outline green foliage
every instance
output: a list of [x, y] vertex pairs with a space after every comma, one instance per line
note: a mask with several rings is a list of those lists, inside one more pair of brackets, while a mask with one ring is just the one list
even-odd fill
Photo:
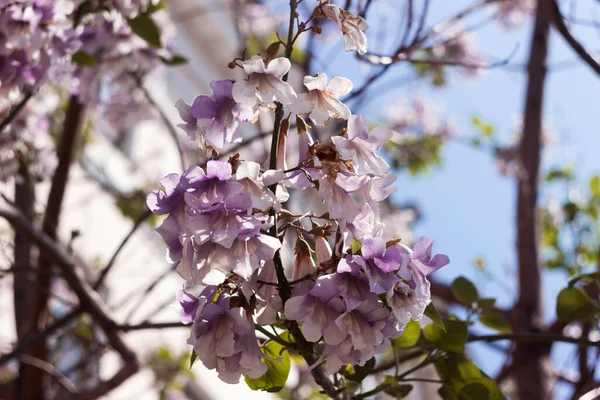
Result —
[[464, 354], [447, 354], [446, 356], [435, 363], [436, 368], [445, 385], [438, 392], [443, 399], [460, 400], [503, 400], [504, 396], [494, 381], [482, 372], [472, 361], [468, 360]]
[[83, 66], [92, 66], [96, 65], [96, 61], [94, 57], [88, 53], [84, 51], [80, 50], [81, 51], [78, 51], [72, 55], [72, 62], [78, 65]]
[[562, 289], [559, 294], [557, 300], [556, 312], [559, 319], [566, 322], [579, 321], [587, 321], [600, 311], [600, 306], [590, 298], [582, 288], [576, 287]]
[[445, 331], [435, 324], [430, 324], [423, 329], [423, 336], [437, 348], [450, 352], [459, 353], [463, 353], [464, 351], [468, 335], [468, 328], [466, 322], [455, 320], [444, 320]]
[[569, 168], [566, 168], [562, 169], [554, 169], [547, 173], [544, 179], [548, 182], [552, 182], [560, 180], [565, 180], [570, 181], [573, 177], [573, 173], [571, 169]]
[[245, 381], [249, 388], [253, 390], [261, 390], [269, 392], [278, 392], [283, 388], [287, 380], [290, 369], [290, 356], [286, 349], [281, 345], [273, 341], [269, 341], [261, 349], [266, 357], [260, 361], [265, 363], [268, 368], [265, 374], [261, 377], [256, 379], [245, 377]]
[[433, 323], [445, 332], [446, 331], [443, 320], [441, 319], [440, 315], [435, 306], [432, 302], [425, 308], [424, 313], [424, 315], [431, 319]]
[[569, 288], [574, 286], [577, 282], [590, 283], [592, 283], [596, 281], [600, 281], [600, 272], [592, 272], [594, 273], [590, 273], [578, 274], [574, 275], [569, 278], [568, 285]]
[[366, 365], [362, 366], [356, 365], [357, 366], [348, 365], [340, 370], [340, 373], [349, 380], [355, 382], [360, 382], [364, 380], [371, 372], [375, 366], [376, 361], [374, 357], [373, 357], [364, 364]]
[[441, 151], [443, 143], [443, 139], [440, 135], [432, 134], [426, 134], [422, 136], [404, 139], [401, 143], [390, 141], [386, 142], [385, 147], [388, 151], [391, 157], [394, 168], [399, 169], [406, 168], [413, 177], [420, 173], [429, 171], [431, 165], [441, 165]]
[[479, 321], [485, 326], [492, 329], [496, 330], [501, 333], [511, 333], [511, 328], [508, 322], [504, 316], [496, 312], [490, 311], [492, 312], [485, 312], [480, 316]]
[[396, 384], [392, 386], [385, 389], [384, 390], [385, 393], [391, 396], [396, 399], [401, 399], [406, 397], [412, 391], [413, 387], [412, 385], [406, 384]]
[[495, 298], [480, 298], [477, 302], [477, 306], [480, 310], [484, 312], [489, 310], [492, 309], [495, 304], [496, 300]]
[[471, 281], [461, 275], [460, 277], [456, 278], [451, 285], [451, 287], [454, 297], [460, 302], [465, 305], [469, 306], [476, 302], [479, 297], [478, 291], [475, 286]]
[[160, 56], [161, 61], [166, 65], [174, 66], [186, 64], [189, 61], [184, 56], [173, 54], [170, 59], [162, 56]]
[[490, 124], [483, 121], [480, 118], [476, 117], [472, 117], [471, 121], [472, 123], [475, 127], [481, 134], [483, 136], [486, 138], [491, 138], [494, 134], [494, 129], [493, 125]]
[[145, 14], [141, 14], [133, 18], [127, 19], [128, 24], [134, 33], [147, 42], [151, 46], [155, 48], [161, 48], [162, 46], [160, 39], [160, 30], [154, 21], [149, 15]]
[[415, 346], [419, 340], [421, 336], [421, 328], [419, 322], [412, 320], [406, 325], [403, 335], [396, 339], [393, 339], [392, 342], [395, 347], [407, 348]]
[[351, 250], [352, 254], [356, 254], [360, 251], [362, 246], [360, 242], [359, 242], [354, 239], [352, 239], [352, 243]]
[[197, 351], [196, 353], [195, 349], [192, 349], [192, 353], [190, 355], [189, 366], [190, 370], [197, 359], [198, 357]]

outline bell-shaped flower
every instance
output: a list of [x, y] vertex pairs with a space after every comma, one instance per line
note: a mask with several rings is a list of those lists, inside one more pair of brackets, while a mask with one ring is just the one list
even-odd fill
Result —
[[364, 32], [369, 27], [362, 17], [354, 13], [349, 12], [334, 4], [326, 4], [321, 6], [321, 10], [326, 17], [336, 23], [344, 36], [344, 47], [347, 52], [356, 50], [359, 54], [364, 55], [367, 51], [367, 38]]
[[363, 117], [359, 115], [352, 115], [348, 121], [347, 138], [341, 136], [331, 137], [341, 157], [346, 160], [352, 160], [356, 173], [361, 175], [370, 174], [381, 176], [389, 169], [389, 165], [381, 157], [376, 154], [383, 144], [392, 136], [392, 132], [383, 126], [379, 126], [375, 128], [369, 133]]
[[257, 296], [258, 310], [257, 323], [261, 325], [269, 325], [277, 322], [277, 313], [283, 309], [282, 301], [277, 288], [277, 275], [275, 266], [272, 260], [270, 260], [265, 262], [265, 263], [258, 273], [257, 286]]
[[188, 108], [180, 99], [177, 104], [181, 117], [186, 123], [182, 127], [194, 141], [199, 135], [208, 145], [220, 150], [226, 143], [234, 143], [242, 141], [240, 126], [241, 122], [251, 121], [255, 115], [252, 107], [235, 101], [232, 94], [233, 82], [229, 80], [212, 81], [210, 85], [213, 91], [213, 96], [200, 96], [196, 98], [192, 106]]
[[326, 275], [319, 277], [313, 288], [307, 294], [290, 298], [285, 305], [285, 319], [298, 321], [307, 340], [311, 342], [317, 342], [323, 336], [325, 343], [336, 345], [340, 343], [345, 339], [347, 334], [336, 325], [335, 321], [345, 310], [345, 306], [343, 302], [339, 297], [339, 293], [333, 275]]
[[360, 176], [343, 171], [338, 171], [334, 174], [326, 174], [319, 182], [319, 186], [318, 195], [323, 198], [328, 206], [330, 217], [336, 219], [343, 219], [347, 221], [352, 221], [360, 212], [360, 207], [356, 200], [349, 194], [363, 189], [367, 183], [367, 177]]
[[233, 97], [236, 102], [251, 107], [258, 105], [268, 106], [276, 101], [284, 105], [290, 105], [297, 97], [297, 96], [291, 85], [282, 80], [283, 76], [288, 73], [291, 67], [290, 61], [286, 58], [278, 58], [271, 60], [266, 66], [264, 61], [260, 56], [256, 55], [249, 60], [243, 61], [242, 64], [244, 70], [248, 76], [247, 80], [236, 81], [233, 87]]
[[269, 170], [261, 175], [259, 163], [244, 161], [238, 166], [235, 177], [236, 181], [242, 184], [244, 188], [244, 193], [248, 194], [252, 200], [252, 208], [264, 211], [278, 204], [278, 200], [275, 195], [268, 187], [273, 184], [281, 180], [284, 176], [282, 171], [276, 170]]
[[415, 320], [417, 321], [421, 319], [427, 306], [431, 302], [430, 285], [429, 281], [417, 271], [410, 271], [412, 278], [410, 285], [403, 281], [397, 282], [389, 289], [386, 296], [388, 305], [391, 309], [400, 329], [403, 329], [410, 320]]
[[198, 355], [198, 359], [209, 369], [216, 369], [221, 379], [229, 383], [238, 383], [242, 374], [255, 378], [262, 376], [266, 372], [267, 366], [261, 362], [262, 354], [255, 336], [253, 324], [247, 317], [246, 312], [242, 307], [230, 308], [230, 298], [228, 294], [221, 294], [215, 304], [211, 301], [214, 296], [214, 287], [209, 287], [209, 292], [213, 296], [200, 295], [199, 303], [188, 344], [192, 345]]
[[351, 117], [351, 112], [349, 108], [338, 99], [352, 91], [352, 82], [348, 79], [340, 77], [334, 77], [327, 85], [327, 77], [325, 73], [320, 73], [315, 76], [305, 76], [304, 83], [309, 93], [298, 94], [298, 98], [290, 107], [290, 111], [299, 114], [305, 114], [310, 113], [310, 119], [319, 126], [328, 125], [330, 118], [347, 119]]
[[412, 250], [406, 246], [400, 244], [398, 245], [402, 246], [401, 250], [407, 252], [410, 256], [410, 262], [411, 266], [421, 273], [423, 276], [427, 276], [450, 263], [450, 260], [448, 256], [443, 254], [437, 254], [432, 257], [433, 245], [434, 241], [427, 237], [422, 237], [417, 240]]

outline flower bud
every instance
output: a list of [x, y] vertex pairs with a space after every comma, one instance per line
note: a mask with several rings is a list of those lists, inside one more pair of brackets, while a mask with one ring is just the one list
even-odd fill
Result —
[[277, 55], [279, 52], [281, 44], [278, 40], [277, 42], [274, 42], [267, 48], [265, 58], [265, 64], [268, 65], [268, 63], [272, 60], [277, 57]]

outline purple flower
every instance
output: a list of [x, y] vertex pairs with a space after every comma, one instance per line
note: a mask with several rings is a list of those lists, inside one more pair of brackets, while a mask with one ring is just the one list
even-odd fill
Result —
[[320, 197], [324, 199], [329, 209], [330, 217], [336, 219], [340, 218], [351, 222], [360, 212], [360, 207], [356, 201], [350, 195], [350, 193], [356, 192], [364, 188], [367, 181], [367, 177], [363, 177], [343, 171], [337, 171], [335, 176], [329, 175], [325, 175], [319, 182], [319, 188], [318, 193]]
[[244, 70], [248, 76], [247, 80], [237, 81], [233, 86], [233, 97], [236, 102], [252, 107], [259, 105], [270, 105], [276, 101], [285, 105], [292, 103], [297, 96], [292, 87], [286, 82], [282, 80], [283, 76], [288, 73], [291, 67], [290, 61], [286, 58], [278, 58], [271, 60], [266, 67], [264, 61], [260, 56], [256, 55], [250, 59], [242, 62]]
[[410, 254], [411, 265], [424, 276], [427, 276], [451, 262], [448, 256], [441, 254], [436, 254], [432, 259], [432, 250], [434, 241], [427, 237], [420, 237], [413, 247], [412, 251], [407, 247], [401, 244], [399, 245], [403, 246], [403, 250]]
[[[197, 354], [200, 361], [209, 369], [216, 369], [221, 379], [229, 383], [238, 383], [242, 373], [256, 379], [266, 373], [267, 365], [261, 362], [262, 354], [255, 336], [253, 323], [248, 318], [244, 309], [239, 307], [230, 309], [230, 296], [226, 294], [221, 294], [215, 304], [213, 300], [215, 287], [208, 287], [198, 299], [199, 303], [188, 344], [192, 345]], [[209, 296], [204, 295], [208, 291]]]
[[409, 271], [411, 279], [410, 284], [401, 281], [394, 284], [387, 293], [386, 297], [388, 306], [390, 307], [395, 318], [399, 325], [399, 329], [403, 329], [410, 320], [421, 320], [425, 309], [431, 301], [430, 288], [430, 284], [428, 280], [417, 271]]
[[159, 181], [165, 191], [155, 190], [147, 195], [146, 202], [149, 209], [156, 215], [163, 215], [172, 212], [177, 208], [183, 206], [183, 195], [185, 192], [192, 191], [198, 188], [199, 183], [206, 179], [206, 175], [200, 167], [194, 165], [189, 167], [187, 171], [181, 176], [174, 173], [168, 175]]
[[185, 291], [186, 290], [182, 289], [177, 292], [176, 296], [180, 306], [180, 315], [182, 323], [187, 324], [194, 322], [197, 310], [200, 304], [200, 302], [198, 298]]
[[364, 120], [362, 116], [356, 115], [352, 115], [348, 122], [347, 138], [341, 136], [331, 137], [339, 153], [342, 158], [348, 160], [352, 159], [356, 173], [361, 175], [370, 174], [381, 176], [389, 169], [389, 165], [379, 156], [376, 153], [387, 140], [392, 136], [392, 132], [388, 129], [382, 126], [375, 127], [369, 134]]
[[234, 102], [232, 93], [233, 84], [230, 80], [212, 81], [210, 85], [213, 91], [213, 96], [200, 96], [196, 98], [192, 106], [188, 106], [180, 99], [176, 105], [182, 118], [187, 123], [182, 126], [193, 141], [199, 134], [206, 143], [217, 149], [222, 149], [225, 143], [233, 143], [242, 141], [240, 123], [250, 121], [255, 117], [252, 107]]
[[293, 297], [288, 300], [285, 305], [285, 315], [288, 320], [294, 320], [299, 322], [301, 326], [306, 339], [312, 342], [317, 342], [323, 336], [325, 343], [336, 345], [340, 343], [345, 339], [346, 335], [338, 326], [334, 321], [346, 310], [343, 301], [338, 297], [339, 293], [334, 279], [334, 275], [325, 275], [319, 277], [314, 287], [305, 295]]

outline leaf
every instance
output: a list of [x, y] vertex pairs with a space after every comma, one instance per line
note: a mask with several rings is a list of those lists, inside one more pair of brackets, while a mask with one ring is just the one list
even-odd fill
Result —
[[569, 278], [568, 285], [569, 288], [573, 287], [577, 282], [581, 281], [585, 283], [592, 283], [595, 281], [599, 281], [600, 279], [600, 272], [592, 272], [594, 273], [579, 274], [573, 275], [573, 276]]
[[399, 338], [391, 340], [395, 347], [405, 347], [403, 348], [413, 347], [418, 341], [421, 335], [421, 328], [419, 322], [412, 320], [407, 324], [403, 333]]
[[439, 327], [445, 332], [445, 328], [444, 323], [441, 318], [438, 311], [433, 303], [431, 303], [425, 308], [424, 313], [424, 315], [431, 319], [433, 323]]
[[600, 195], [600, 178], [597, 174], [591, 178], [591, 179], [589, 183], [589, 187], [593, 197], [599, 197]]
[[444, 400], [487, 400], [504, 400], [505, 398], [495, 382], [486, 375], [471, 361], [463, 354], [449, 353], [443, 358], [435, 362], [435, 366], [441, 379], [443, 380], [444, 385], [438, 392]]
[[152, 19], [147, 14], [141, 14], [134, 18], [127, 19], [128, 24], [131, 28], [133, 32], [141, 38], [145, 40], [148, 44], [155, 48], [160, 48], [162, 47], [160, 39], [160, 31], [158, 27]]
[[188, 59], [180, 55], [174, 54], [170, 57], [172, 58], [168, 58], [161, 56], [160, 58], [162, 62], [166, 65], [174, 66], [188, 63]]
[[494, 132], [494, 128], [491, 124], [483, 122], [482, 120], [477, 117], [473, 117], [471, 121], [472, 123], [483, 136], [487, 138], [491, 138], [493, 136]]
[[561, 179], [569, 180], [572, 179], [572, 170], [568, 168], [564, 168], [566, 169], [556, 169], [552, 170], [546, 175], [545, 180], [548, 182], [552, 182]]
[[190, 354], [190, 359], [189, 368], [191, 369], [194, 363], [197, 359], [198, 355], [194, 349], [193, 348], [191, 355]]
[[460, 302], [465, 305], [469, 306], [476, 302], [479, 297], [478, 291], [472, 282], [466, 278], [462, 276], [456, 278], [451, 285], [451, 288], [455, 298]]
[[384, 388], [384, 392], [389, 395], [396, 399], [401, 399], [407, 396], [412, 391], [413, 387], [412, 385], [406, 384], [399, 384], [385, 389]]
[[88, 53], [82, 50], [78, 51], [72, 55], [72, 62], [78, 65], [83, 66], [92, 66], [96, 64], [96, 61], [94, 57]]
[[487, 311], [491, 309], [494, 305], [497, 299], [493, 298], [479, 298], [477, 302], [478, 307], [483, 311]]
[[269, 341], [261, 349], [267, 358], [260, 360], [267, 365], [268, 369], [264, 375], [255, 379], [245, 376], [245, 381], [249, 388], [253, 390], [261, 390], [269, 392], [279, 392], [284, 386], [288, 377], [290, 369], [290, 356], [285, 347], [273, 341]]
[[167, 9], [168, 7], [168, 5], [163, 1], [161, 1], [155, 4], [150, 3], [147, 8], [146, 10], [146, 14], [151, 14], [158, 11]]
[[458, 400], [486, 400], [490, 399], [490, 392], [484, 384], [475, 382], [476, 383], [469, 383], [462, 387], [458, 393]]
[[599, 311], [600, 311], [600, 307], [591, 300], [587, 294], [581, 287], [564, 288], [559, 294], [557, 300], [556, 312], [559, 319], [566, 322], [577, 321], [586, 321]]
[[352, 244], [351, 248], [352, 254], [356, 254], [360, 251], [362, 246], [360, 242], [359, 242], [354, 239], [352, 239]]
[[348, 380], [356, 382], [360, 382], [364, 380], [371, 372], [375, 366], [376, 361], [374, 357], [366, 362], [364, 366], [355, 365], [353, 366], [348, 364], [347, 369], [342, 368], [342, 373]]
[[479, 320], [483, 325], [489, 328], [496, 330], [501, 333], [509, 333], [512, 331], [510, 326], [508, 322], [504, 316], [496, 312], [487, 312], [482, 315]]
[[437, 348], [451, 352], [463, 353], [464, 351], [468, 335], [468, 330], [466, 322], [455, 320], [445, 320], [444, 323], [446, 329], [445, 333], [437, 324], [430, 324], [423, 329], [423, 336]]

